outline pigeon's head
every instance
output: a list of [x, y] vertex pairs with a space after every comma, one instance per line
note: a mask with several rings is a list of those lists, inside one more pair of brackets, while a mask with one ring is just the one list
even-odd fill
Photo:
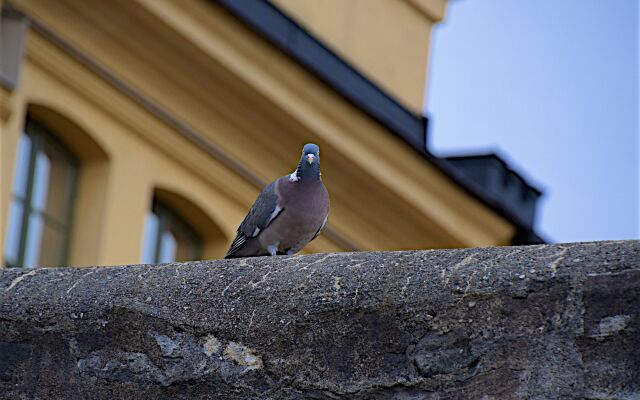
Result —
[[292, 176], [296, 176], [294, 180], [300, 179], [304, 181], [314, 181], [320, 179], [320, 165], [319, 146], [315, 144], [309, 143], [304, 146], [302, 152], [298, 167]]
[[320, 152], [319, 148], [316, 144], [310, 143], [306, 144], [303, 148], [302, 155], [302, 160], [307, 162], [306, 163], [308, 164], [319, 163], [319, 152]]

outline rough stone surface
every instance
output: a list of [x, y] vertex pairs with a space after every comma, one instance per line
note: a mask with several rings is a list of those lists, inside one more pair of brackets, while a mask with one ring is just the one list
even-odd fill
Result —
[[640, 241], [430, 251], [324, 254], [295, 257], [260, 258], [161, 265], [74, 269], [0, 270], [0, 397], [6, 399], [427, 399], [573, 399], [640, 399]]

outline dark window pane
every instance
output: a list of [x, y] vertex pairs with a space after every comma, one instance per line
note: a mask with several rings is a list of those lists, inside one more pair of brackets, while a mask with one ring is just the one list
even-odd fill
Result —
[[176, 239], [170, 231], [162, 231], [162, 235], [158, 263], [165, 263], [172, 262], [176, 261], [176, 253], [177, 243]]
[[145, 221], [145, 230], [141, 261], [142, 263], [151, 264], [156, 263], [156, 259], [159, 230], [159, 218], [155, 213], [151, 212], [147, 214]]
[[22, 266], [33, 268], [38, 266], [38, 261], [40, 258], [42, 235], [44, 228], [44, 219], [41, 214], [31, 213], [29, 219], [27, 230], [27, 236], [25, 246], [25, 252]]
[[47, 141], [44, 142], [42, 150], [38, 152], [36, 159], [32, 205], [36, 209], [42, 211], [50, 217], [61, 223], [67, 219], [67, 211], [69, 208], [69, 196], [74, 177], [72, 173], [73, 169], [67, 158], [58, 148]]
[[188, 233], [174, 227], [171, 232], [176, 239], [177, 245], [175, 259], [179, 261], [186, 261], [193, 260], [197, 257], [196, 252], [197, 244], [195, 238], [188, 234]]
[[29, 176], [29, 165], [31, 156], [32, 144], [31, 138], [27, 135], [21, 135], [16, 162], [16, 167], [14, 175], [13, 190], [14, 195], [24, 198], [26, 195], [28, 178]]
[[33, 185], [31, 201], [31, 205], [34, 209], [42, 211], [44, 210], [46, 206], [49, 187], [49, 180], [51, 165], [49, 157], [43, 151], [38, 151], [36, 155], [35, 166], [35, 170], [33, 178]]
[[5, 259], [7, 264], [11, 266], [17, 266], [19, 262], [19, 254], [21, 234], [24, 209], [22, 201], [16, 199], [12, 202], [9, 214], [7, 234], [5, 249]]
[[64, 257], [65, 243], [65, 238], [61, 230], [57, 229], [50, 224], [45, 223], [42, 236], [40, 256], [38, 264], [40, 266], [50, 267], [55, 266], [62, 266]]

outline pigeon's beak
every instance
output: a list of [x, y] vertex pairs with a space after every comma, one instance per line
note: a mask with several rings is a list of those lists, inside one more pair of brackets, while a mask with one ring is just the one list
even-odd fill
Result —
[[316, 157], [312, 154], [307, 154], [307, 162], [310, 164], [312, 164], [315, 158]]

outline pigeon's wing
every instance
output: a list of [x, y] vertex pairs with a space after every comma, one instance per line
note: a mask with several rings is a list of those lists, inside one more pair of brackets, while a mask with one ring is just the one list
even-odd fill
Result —
[[237, 230], [247, 237], [257, 237], [261, 231], [267, 227], [283, 210], [279, 205], [279, 197], [276, 190], [279, 180], [276, 180], [266, 187], [260, 194], [252, 206], [250, 210]]
[[326, 215], [320, 227], [316, 232], [313, 237], [312, 237], [310, 241], [312, 241], [319, 235], [326, 225], [328, 218], [328, 214]]
[[232, 243], [225, 257], [230, 256], [242, 249], [249, 239], [256, 238], [262, 230], [266, 228], [283, 210], [278, 204], [279, 200], [276, 190], [278, 179], [266, 187], [260, 194], [252, 206], [250, 210], [238, 228], [236, 237]]

